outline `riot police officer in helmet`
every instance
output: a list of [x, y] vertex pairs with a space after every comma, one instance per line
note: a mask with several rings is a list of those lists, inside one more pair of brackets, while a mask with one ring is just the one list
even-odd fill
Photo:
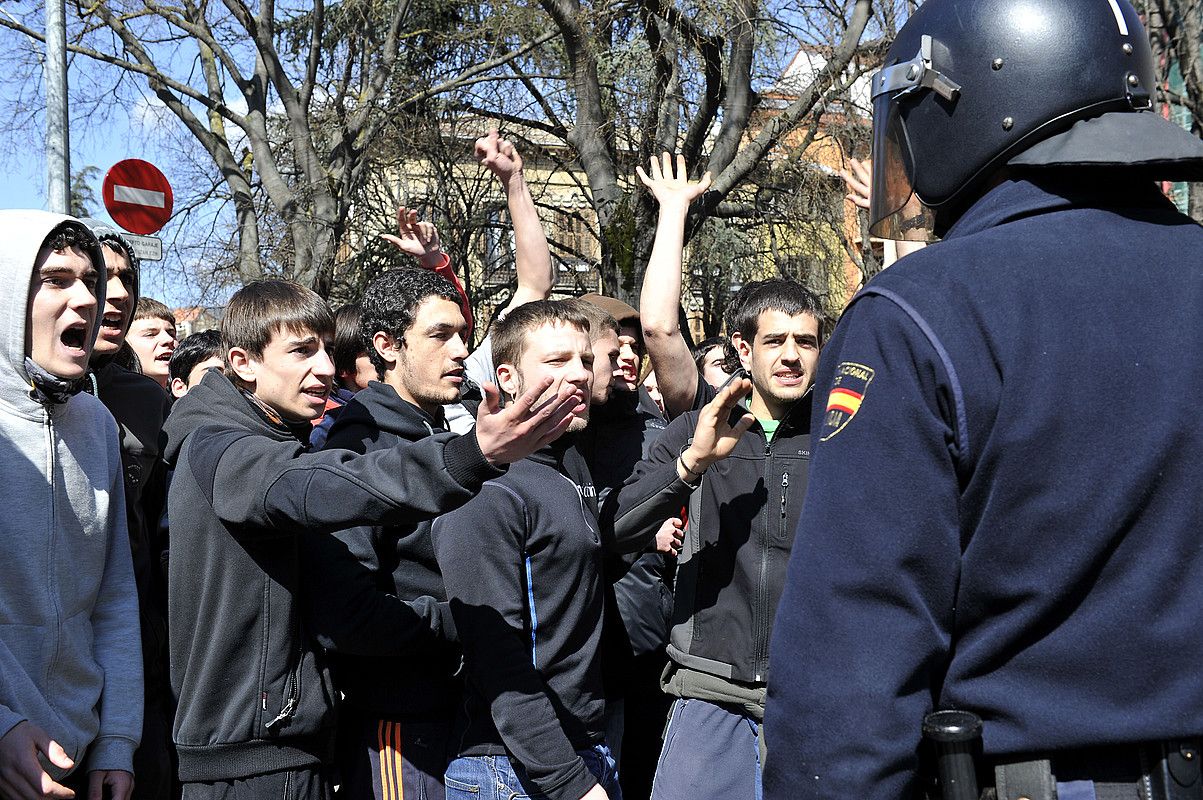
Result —
[[850, 304], [823, 353], [815, 386], [814, 443], [808, 493], [774, 630], [765, 729], [767, 798], [899, 798], [919, 790], [921, 723], [932, 709], [963, 709], [982, 718], [979, 781], [1001, 799], [1201, 797], [1197, 739], [1203, 732], [1203, 624], [1203, 554], [1197, 524], [1203, 513], [1203, 415], [1189, 402], [1203, 387], [1203, 229], [1175, 209], [1156, 182], [1203, 179], [1203, 143], [1153, 111], [1153, 59], [1140, 18], [1126, 0], [927, 0], [900, 31], [874, 83], [873, 232], [891, 238], [943, 239], [878, 274]]

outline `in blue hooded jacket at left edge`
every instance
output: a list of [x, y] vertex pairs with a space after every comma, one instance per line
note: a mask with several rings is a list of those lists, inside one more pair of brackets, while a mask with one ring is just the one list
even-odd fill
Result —
[[[0, 737], [25, 719], [40, 727], [76, 761], [76, 769], [133, 771], [132, 758], [141, 734], [143, 685], [138, 608], [127, 528], [118, 433], [113, 419], [97, 398], [78, 392], [61, 404], [34, 399], [25, 365], [31, 279], [40, 244], [54, 228], [72, 218], [38, 211], [0, 211], [0, 229], [6, 245], [0, 251], [0, 462], [3, 466], [3, 492], [11, 510], [0, 521], [5, 556], [0, 571]], [[98, 245], [88, 251], [101, 274], [105, 265]], [[103, 305], [103, 281], [98, 282], [98, 305]]]

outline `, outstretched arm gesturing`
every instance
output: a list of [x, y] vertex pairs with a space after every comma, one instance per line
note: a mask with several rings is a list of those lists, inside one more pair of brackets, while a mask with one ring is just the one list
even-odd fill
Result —
[[659, 202], [659, 215], [653, 249], [646, 269], [640, 297], [640, 316], [647, 352], [658, 380], [666, 415], [671, 419], [690, 409], [694, 403], [700, 379], [689, 348], [681, 334], [679, 323], [685, 222], [690, 204], [710, 187], [711, 177], [708, 172], [697, 181], [689, 181], [684, 157], [677, 156], [675, 175], [672, 157], [665, 152], [659, 160], [651, 158], [648, 172], [637, 166], [638, 177]]
[[494, 130], [475, 142], [475, 153], [480, 163], [498, 178], [506, 195], [508, 209], [515, 238], [515, 269], [518, 285], [513, 297], [502, 313], [529, 302], [546, 299], [550, 295], [555, 279], [548, 242], [523, 172], [523, 160], [512, 143], [500, 137], [498, 131]]
[[420, 219], [416, 210], [401, 206], [397, 213], [398, 235], [382, 234], [381, 238], [387, 241], [399, 250], [417, 259], [422, 268], [433, 271], [448, 279], [456, 288], [461, 298], [461, 309], [468, 324], [468, 330], [465, 334], [466, 338], [470, 337], [473, 324], [473, 316], [470, 302], [463, 286], [451, 264], [451, 259], [442, 249], [438, 228], [434, 223]]
[[[871, 162], [851, 158], [849, 169], [839, 171], [849, 191], [845, 198], [860, 209], [869, 210], [872, 183], [871, 172]], [[900, 241], [888, 240], [883, 243], [883, 268], [888, 267], [899, 259], [924, 247], [925, 243], [917, 241]]]

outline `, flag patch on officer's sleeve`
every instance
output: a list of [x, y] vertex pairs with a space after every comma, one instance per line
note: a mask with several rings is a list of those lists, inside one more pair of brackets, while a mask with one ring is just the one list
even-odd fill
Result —
[[856, 415], [862, 404], [869, 385], [875, 374], [872, 368], [852, 362], [842, 362], [837, 367], [825, 411], [820, 441], [827, 441], [845, 428]]

